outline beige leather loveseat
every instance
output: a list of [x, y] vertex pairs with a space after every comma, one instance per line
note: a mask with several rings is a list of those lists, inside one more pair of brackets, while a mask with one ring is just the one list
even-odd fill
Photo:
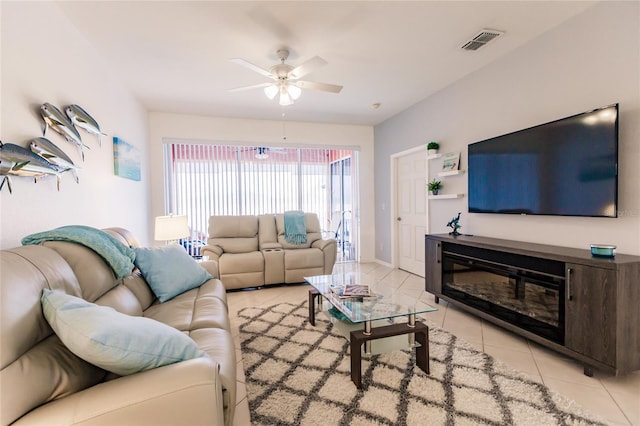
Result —
[[[1, 318], [0, 425], [34, 425], [232, 425], [236, 400], [236, 368], [235, 349], [230, 331], [225, 289], [220, 281], [214, 278], [163, 303], [158, 302], [147, 283], [136, 268], [129, 277], [116, 281], [114, 272], [97, 253], [75, 242], [50, 241], [39, 245], [31, 245], [0, 251]], [[200, 357], [120, 377], [95, 366], [74, 355], [53, 332], [43, 314], [40, 298], [47, 289], [60, 291], [132, 316], [144, 316], [171, 326], [190, 337], [204, 353]], [[123, 228], [111, 228], [106, 231], [127, 245], [138, 246], [136, 239]], [[217, 273], [215, 262], [204, 265], [214, 277]]]
[[331, 274], [336, 260], [337, 248], [335, 239], [322, 239], [321, 229], [317, 215], [313, 213], [305, 213], [305, 221], [307, 234], [306, 243], [297, 245], [288, 243], [285, 238], [284, 218], [283, 214], [275, 214], [252, 216], [211, 216], [209, 220], [209, 237], [206, 245], [201, 250], [202, 255], [218, 262], [220, 277], [227, 289], [241, 288], [283, 283], [302, 283], [305, 276]]

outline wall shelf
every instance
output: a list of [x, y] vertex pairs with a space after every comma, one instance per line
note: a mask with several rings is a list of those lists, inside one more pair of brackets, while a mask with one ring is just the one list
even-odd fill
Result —
[[432, 155], [428, 155], [427, 158], [429, 160], [440, 158], [442, 157], [442, 154], [434, 154]]
[[428, 199], [454, 199], [461, 198], [465, 195], [463, 194], [458, 194], [448, 194], [430, 195], [429, 194]]
[[460, 175], [464, 174], [464, 170], [454, 170], [452, 171], [441, 172], [437, 174], [439, 175], [437, 176], [442, 177], [451, 176]]

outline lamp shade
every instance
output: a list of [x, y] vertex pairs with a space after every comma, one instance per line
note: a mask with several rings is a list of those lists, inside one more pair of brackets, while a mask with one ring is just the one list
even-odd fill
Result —
[[187, 216], [170, 215], [168, 216], [159, 216], [155, 218], [155, 226], [154, 239], [158, 241], [166, 241], [177, 240], [189, 236], [190, 232], [187, 220]]

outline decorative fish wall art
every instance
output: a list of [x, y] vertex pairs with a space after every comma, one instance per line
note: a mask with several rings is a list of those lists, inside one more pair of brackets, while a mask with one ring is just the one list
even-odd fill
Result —
[[79, 183], [78, 168], [65, 152], [48, 139], [44, 137], [49, 127], [79, 148], [83, 162], [84, 160], [84, 148], [90, 148], [83, 143], [78, 128], [97, 136], [99, 145], [101, 146], [101, 136], [105, 136], [96, 120], [80, 106], [75, 104], [69, 105], [64, 109], [66, 115], [51, 103], [45, 102], [40, 107], [40, 113], [44, 121], [43, 137], [38, 137], [29, 141], [29, 149], [10, 143], [0, 143], [0, 192], [6, 184], [10, 194], [13, 191], [11, 177], [31, 177], [36, 182], [42, 178], [49, 176], [56, 176], [58, 190], [60, 190], [61, 176], [69, 171], [73, 176], [75, 181]]
[[10, 193], [12, 192], [10, 176], [20, 176], [33, 177], [35, 182], [40, 178], [51, 175], [56, 175], [58, 182], [58, 191], [60, 186], [60, 172], [57, 167], [42, 157], [23, 147], [9, 143], [2, 143], [0, 140], [0, 174], [2, 178], [0, 185], [0, 191], [6, 183]]
[[77, 167], [73, 162], [60, 148], [44, 137], [38, 137], [40, 138], [35, 138], [30, 141], [30, 145], [31, 151], [53, 164], [58, 170], [61, 173], [70, 171], [74, 177], [75, 181], [79, 184], [79, 177], [77, 171]]
[[43, 132], [43, 136], [46, 136], [46, 132], [49, 127], [61, 135], [68, 141], [77, 145], [80, 150], [83, 162], [84, 160], [84, 147], [88, 148], [82, 141], [81, 137], [78, 131], [67, 117], [55, 106], [49, 103], [45, 103], [40, 106], [40, 111], [44, 121], [45, 125]]
[[99, 125], [94, 118], [81, 107], [78, 105], [73, 104], [66, 107], [65, 110], [67, 116], [75, 127], [84, 129], [87, 132], [98, 136], [99, 145], [101, 146], [101, 136], [107, 136], [106, 133], [101, 132]]

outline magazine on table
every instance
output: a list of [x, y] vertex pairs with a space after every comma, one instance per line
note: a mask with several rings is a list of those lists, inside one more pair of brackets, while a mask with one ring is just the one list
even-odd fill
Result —
[[367, 297], [371, 296], [371, 292], [368, 285], [346, 284], [348, 285], [331, 287], [332, 291], [340, 298], [358, 298]]
[[350, 297], [367, 297], [371, 295], [371, 293], [368, 285], [348, 284], [344, 287], [343, 296]]

